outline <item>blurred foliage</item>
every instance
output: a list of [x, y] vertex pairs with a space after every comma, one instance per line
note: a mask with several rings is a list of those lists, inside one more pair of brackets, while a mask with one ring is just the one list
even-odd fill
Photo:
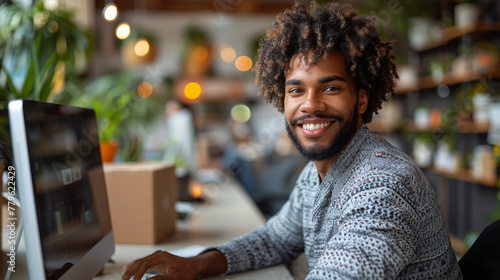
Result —
[[61, 95], [56, 96], [55, 101], [59, 103], [67, 103], [75, 106], [84, 107], [90, 107], [95, 110], [98, 122], [100, 140], [105, 141], [118, 138], [124, 135], [129, 128], [136, 125], [147, 123], [157, 116], [162, 107], [158, 95], [152, 94], [149, 98], [145, 99], [138, 96], [137, 91], [138, 85], [143, 81], [143, 77], [132, 72], [120, 72], [100, 76], [93, 80], [88, 81], [80, 86], [81, 90], [74, 89], [71, 94]]
[[[408, 55], [408, 49], [410, 49], [408, 37], [408, 31], [410, 28], [410, 18], [421, 17], [431, 20], [435, 20], [442, 21], [442, 6], [434, 0], [424, 0], [418, 1], [414, 0], [402, 1], [391, 1], [369, 0], [367, 1], [360, 1], [352, 4], [359, 9], [360, 14], [369, 18], [376, 18], [376, 26], [382, 40], [387, 41], [396, 39], [393, 50], [396, 57], [395, 64], [403, 64], [407, 63]], [[352, 2], [350, 1], [342, 1], [345, 2]]]
[[[9, 126], [7, 114], [7, 101], [15, 99], [31, 99], [41, 101], [49, 101], [55, 93], [54, 89], [60, 88], [64, 81], [83, 73], [88, 65], [88, 60], [93, 50], [92, 38], [91, 34], [77, 26], [73, 20], [73, 13], [63, 9], [48, 10], [42, 1], [37, 1], [31, 8], [26, 9], [16, 4], [0, 4], [0, 141], [5, 151], [10, 150], [10, 141]], [[57, 88], [56, 81], [60, 81]]]
[[390, 35], [391, 31], [399, 35], [398, 38], [405, 38], [409, 25], [409, 19], [413, 17], [422, 17], [437, 20], [441, 18], [441, 8], [440, 4], [434, 0], [408, 1], [388, 1], [370, 0], [368, 1], [362, 1], [359, 3], [355, 4], [359, 9], [362, 15], [370, 17], [377, 17], [379, 20], [380, 28], [379, 32], [385, 35]]
[[[208, 75], [212, 74], [210, 53], [213, 46], [212, 41], [208, 34], [206, 30], [200, 27], [196, 26], [189, 26], [183, 33], [182, 38], [183, 36], [182, 48], [180, 57], [181, 69], [184, 69], [185, 75]], [[195, 55], [194, 53], [198, 47], [205, 48], [208, 52], [208, 56], [205, 58], [200, 60], [199, 55]], [[191, 69], [194, 65], [196, 69]]]
[[15, 4], [6, 4], [0, 5], [0, 59], [1, 63], [0, 82], [0, 100], [5, 101], [19, 98], [49, 101], [54, 93], [55, 82], [83, 74], [88, 66], [88, 62], [93, 50], [92, 36], [73, 21], [73, 12], [60, 8], [53, 10], [47, 9], [42, 1], [37, 1], [31, 9], [24, 9]]
[[[145, 100], [137, 95], [137, 86], [144, 79], [136, 74], [127, 72], [108, 74], [90, 80], [87, 76], [91, 58], [94, 52], [94, 34], [79, 27], [74, 20], [74, 12], [63, 8], [47, 9], [42, 1], [37, 1], [28, 10], [16, 4], [0, 4], [0, 144], [5, 145], [5, 150], [10, 150], [10, 138], [7, 111], [7, 102], [14, 99], [29, 99], [91, 108], [95, 110], [98, 121], [100, 140], [106, 140], [117, 138], [130, 138], [129, 128], [137, 124], [144, 124], [157, 115], [162, 106], [158, 96], [154, 94]], [[128, 149], [125, 154], [127, 159], [137, 159], [140, 139], [132, 146], [123, 145], [123, 149]]]

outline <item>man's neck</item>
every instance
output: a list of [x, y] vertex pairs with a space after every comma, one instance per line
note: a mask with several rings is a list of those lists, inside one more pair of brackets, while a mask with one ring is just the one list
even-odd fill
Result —
[[340, 153], [331, 158], [321, 161], [316, 161], [314, 162], [316, 167], [318, 171], [318, 174], [320, 178], [320, 182], [323, 180], [331, 167], [333, 165], [340, 154]]

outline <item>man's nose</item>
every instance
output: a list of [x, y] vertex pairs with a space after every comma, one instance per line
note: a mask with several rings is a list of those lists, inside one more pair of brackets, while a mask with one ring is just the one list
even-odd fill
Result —
[[313, 90], [309, 90], [304, 96], [304, 98], [303, 102], [300, 107], [301, 112], [311, 114], [318, 112], [322, 112], [326, 110], [327, 107], [323, 99], [323, 96], [319, 93]]

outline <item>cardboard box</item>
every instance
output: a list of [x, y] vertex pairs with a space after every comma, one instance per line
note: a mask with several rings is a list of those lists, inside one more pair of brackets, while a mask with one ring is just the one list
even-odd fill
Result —
[[116, 243], [137, 244], [156, 244], [175, 231], [177, 215], [174, 207], [178, 197], [178, 188], [173, 166], [163, 163], [110, 163], [104, 165], [104, 170], [113, 230]]

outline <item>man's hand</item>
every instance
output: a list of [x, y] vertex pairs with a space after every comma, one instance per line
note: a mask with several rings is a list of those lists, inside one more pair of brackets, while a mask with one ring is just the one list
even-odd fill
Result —
[[201, 275], [206, 275], [221, 274], [225, 272], [227, 268], [227, 262], [224, 256], [221, 252], [215, 250], [190, 258], [185, 258], [174, 255], [164, 251], [157, 251], [154, 253], [143, 258], [133, 261], [125, 267], [126, 270], [121, 279], [124, 280], [129, 280], [133, 275], [135, 280], [140, 280], [141, 278], [147, 271], [154, 270], [163, 274], [163, 275], [153, 277], [149, 279], [168, 280], [168, 279], [183, 280], [192, 280]]

